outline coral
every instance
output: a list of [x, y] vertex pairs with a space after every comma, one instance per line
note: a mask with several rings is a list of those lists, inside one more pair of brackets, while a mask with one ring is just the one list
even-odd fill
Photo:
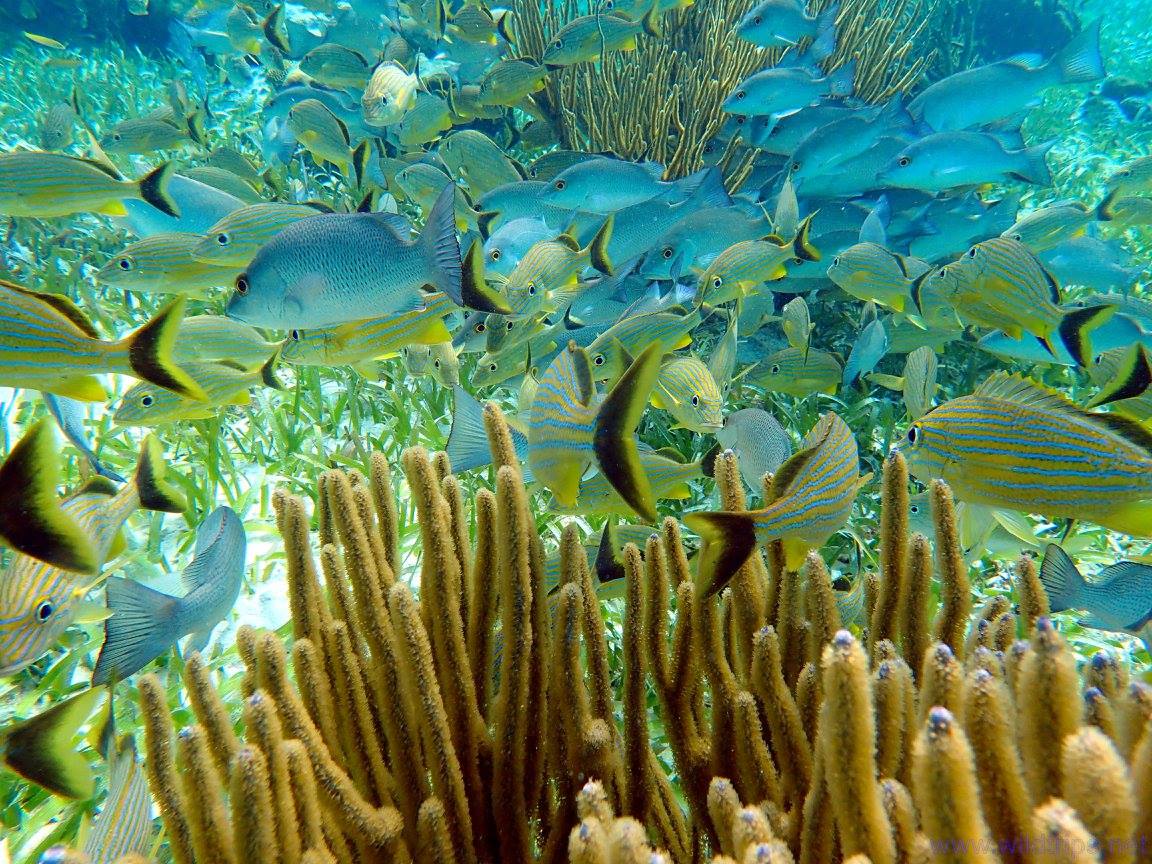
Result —
[[[753, 556], [725, 592], [705, 599], [695, 589], [690, 551], [675, 520], [667, 519], [642, 548], [625, 547], [622, 666], [614, 676], [593, 571], [575, 523], [561, 532], [561, 585], [545, 596], [543, 545], [501, 413], [491, 405], [484, 414], [498, 462], [494, 487], [468, 501], [442, 455], [410, 448], [400, 460], [419, 518], [423, 551], [416, 594], [396, 568], [398, 518], [388, 465], [374, 458], [367, 476], [330, 470], [320, 477], [315, 508], [320, 546], [314, 549], [307, 502], [281, 491], [273, 496], [288, 563], [294, 639], [289, 650], [277, 636], [244, 628], [237, 637], [245, 666], [240, 733], [234, 731], [201, 661], [189, 658], [184, 681], [197, 722], [174, 737], [162, 686], [153, 675], [139, 679], [149, 776], [176, 864], [237, 861], [324, 864], [351, 862], [725, 862], [918, 864], [932, 860], [1029, 862], [1047, 859], [1144, 864], [1152, 814], [1152, 694], [1111, 655], [1100, 654], [1078, 676], [1073, 656], [1048, 618], [1042, 586], [1019, 564], [1020, 615], [1001, 597], [972, 614], [966, 568], [958, 556], [951, 496], [942, 484], [932, 490], [941, 600], [932, 600], [932, 551], [924, 536], [886, 537], [865, 634], [843, 630], [827, 567], [817, 553], [789, 573], [777, 548]], [[896, 457], [885, 464], [882, 519], [887, 531], [906, 533], [906, 472]], [[724, 454], [715, 471], [725, 508], [746, 506], [734, 457]], [[659, 728], [667, 752], [652, 749]]]

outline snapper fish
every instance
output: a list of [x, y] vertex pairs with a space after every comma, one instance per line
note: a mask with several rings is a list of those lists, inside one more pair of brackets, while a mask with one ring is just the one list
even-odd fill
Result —
[[0, 213], [10, 216], [49, 218], [88, 212], [122, 216], [127, 214], [125, 199], [140, 199], [170, 217], [179, 218], [181, 210], [169, 193], [168, 182], [174, 166], [166, 162], [135, 181], [125, 180], [114, 169], [103, 163], [57, 153], [34, 151], [12, 151], [0, 154]]
[[707, 365], [697, 357], [674, 357], [662, 365], [653, 391], [652, 400], [654, 406], [669, 412], [676, 421], [676, 427], [703, 433], [716, 431], [723, 427], [723, 397], [719, 387]]
[[1152, 645], [1152, 595], [1152, 566], [1130, 561], [1117, 562], [1104, 568], [1090, 581], [1082, 575], [1070, 557], [1058, 544], [1047, 544], [1039, 574], [1053, 612], [1079, 608], [1089, 614], [1078, 622], [1083, 626], [1138, 635], [1147, 647]]
[[223, 266], [197, 258], [192, 252], [202, 241], [200, 234], [173, 232], [156, 234], [130, 244], [116, 254], [97, 271], [96, 278], [100, 282], [127, 290], [151, 293], [183, 294], [200, 300], [211, 296], [213, 289], [231, 285], [239, 269], [237, 265]]
[[715, 437], [722, 447], [735, 453], [742, 478], [749, 489], [759, 493], [762, 479], [766, 474], [775, 474], [792, 453], [792, 442], [789, 434], [773, 415], [760, 408], [740, 409], [725, 416], [722, 428], [715, 432]]
[[266, 202], [249, 205], [234, 211], [209, 227], [191, 248], [190, 253], [193, 258], [219, 267], [232, 266], [244, 267], [249, 263], [262, 246], [291, 224], [308, 217], [318, 215], [319, 211], [311, 206]]

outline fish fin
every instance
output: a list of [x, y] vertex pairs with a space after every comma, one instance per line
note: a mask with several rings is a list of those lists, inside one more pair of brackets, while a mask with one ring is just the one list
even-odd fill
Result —
[[773, 476], [772, 488], [774, 492], [774, 498], [780, 497], [815, 454], [821, 442], [817, 442], [811, 446], [796, 452], [783, 463]]
[[174, 165], [167, 161], [151, 171], [138, 181], [137, 185], [141, 199], [167, 215], [178, 219], [181, 214], [179, 206], [171, 196], [168, 189], [169, 179], [174, 170]]
[[172, 359], [172, 352], [176, 343], [186, 304], [185, 298], [181, 296], [169, 303], [150, 321], [123, 340], [128, 350], [130, 366], [137, 377], [195, 401], [207, 401], [207, 395], [196, 381]]
[[464, 258], [459, 285], [458, 298], [446, 291], [453, 300], [465, 308], [496, 314], [511, 314], [511, 308], [504, 296], [490, 288], [485, 277], [484, 268], [484, 255], [483, 244], [475, 238]]
[[595, 571], [601, 586], [625, 578], [625, 571], [621, 560], [616, 553], [618, 546], [613, 523], [608, 519], [602, 533], [595, 561]]
[[712, 596], [723, 589], [744, 564], [757, 546], [754, 516], [748, 512], [703, 512], [684, 515], [684, 523], [702, 538], [704, 545], [699, 556], [695, 583], [697, 591], [702, 599]]
[[1108, 193], [1097, 207], [1095, 215], [1098, 221], [1110, 221], [1115, 218], [1115, 212], [1114, 207], [1116, 202], [1119, 198], [1119, 189], [1114, 189]]
[[[279, 348], [260, 368], [258, 374], [263, 385], [269, 388], [277, 390], [285, 390], [284, 386], [280, 380], [276, 377], [275, 371], [281, 360], [282, 348]], [[247, 404], [248, 399], [239, 404]]]
[[1045, 590], [1053, 611], [1062, 611], [1075, 606], [1082, 591], [1086, 584], [1084, 579], [1069, 556], [1058, 544], [1049, 543], [1046, 548], [1039, 572], [1039, 578]]
[[821, 252], [810, 242], [810, 228], [812, 220], [816, 214], [812, 212], [798, 226], [796, 235], [792, 244], [794, 256], [799, 259], [816, 262], [821, 261]]
[[646, 348], [628, 368], [605, 398], [598, 411], [594, 427], [593, 446], [598, 466], [611, 486], [636, 513], [649, 522], [655, 522], [657, 515], [651, 487], [641, 463], [635, 437], [635, 430], [647, 405], [649, 397], [659, 372], [660, 361], [663, 354], [661, 346], [657, 343]]
[[1118, 367], [1116, 377], [1099, 391], [1084, 407], [1089, 409], [1118, 400], [1137, 397], [1146, 392], [1152, 384], [1152, 360], [1149, 356], [1148, 349], [1141, 343], [1136, 342], [1126, 350], [1125, 355]]
[[1071, 311], [1064, 315], [1059, 325], [1058, 332], [1062, 343], [1080, 367], [1086, 367], [1091, 356], [1090, 331], [1102, 324], [1112, 317], [1118, 307], [1111, 305], [1100, 305]]
[[602, 274], [609, 276], [614, 275], [614, 267], [608, 254], [608, 245], [611, 240], [614, 226], [615, 214], [608, 214], [608, 216], [590, 243], [588, 248], [591, 265]]
[[359, 143], [353, 151], [352, 160], [356, 181], [357, 187], [363, 187], [367, 178], [372, 152], [370, 140], [366, 138]]
[[[642, 19], [642, 29], [648, 35], [657, 38], [663, 36], [660, 19], [660, 5], [658, 0], [651, 5], [651, 6]], [[632, 39], [633, 44], [632, 47], [635, 47], [635, 39]]]
[[193, 631], [189, 634], [183, 648], [183, 654], [186, 656], [192, 653], [202, 653], [209, 643], [213, 631], [219, 622], [217, 622], [211, 626], [200, 630]]
[[59, 479], [59, 457], [49, 420], [45, 419], [33, 425], [15, 445], [0, 465], [0, 539], [17, 551], [65, 570], [94, 574], [101, 565], [91, 539], [61, 506], [56, 489]]
[[483, 405], [473, 396], [461, 387], [457, 386], [453, 388], [454, 402], [451, 425], [445, 449], [453, 471], [460, 472], [482, 467], [491, 463], [491, 452], [483, 417]]
[[182, 493], [167, 480], [168, 469], [159, 440], [150, 435], [142, 443], [134, 479], [142, 508], [159, 512], [182, 513], [187, 509], [187, 503]]
[[1055, 142], [1047, 142], [1018, 152], [1024, 163], [1015, 170], [1007, 172], [1012, 176], [1025, 182], [1048, 187], [1052, 182], [1051, 172], [1046, 161], [1046, 156]]
[[107, 607], [95, 601], [86, 600], [79, 603], [75, 608], [73, 619], [74, 623], [83, 624], [91, 624], [104, 622], [110, 617], [111, 613]]
[[1094, 82], [1105, 77], [1106, 73], [1100, 49], [1100, 18], [1087, 26], [1062, 49], [1055, 59], [1061, 71], [1063, 84]]
[[90, 799], [94, 791], [94, 780], [86, 758], [76, 751], [74, 739], [80, 727], [92, 713], [103, 694], [100, 689], [90, 689], [53, 706], [40, 714], [16, 725], [6, 732], [7, 741], [3, 753], [4, 764], [21, 776], [57, 795], [78, 800]]
[[52, 390], [54, 394], [86, 402], [102, 402], [107, 401], [108, 395], [98, 379], [92, 376], [78, 376], [54, 385]]
[[127, 209], [125, 205], [122, 201], [111, 201], [95, 209], [95, 212], [106, 216], [121, 217], [127, 216]]
[[868, 380], [874, 383], [889, 390], [903, 392], [905, 382], [903, 377], [879, 373], [869, 373]]
[[110, 577], [107, 582], [107, 604], [112, 614], [105, 623], [105, 638], [91, 679], [94, 686], [102, 685], [111, 677], [121, 680], [137, 672], [158, 656], [176, 641], [163, 638], [163, 634], [171, 631], [170, 625], [178, 608], [179, 598], [159, 592], [136, 581], [119, 577]]
[[430, 283], [453, 299], [459, 305], [464, 305], [461, 298], [461, 257], [455, 222], [455, 183], [447, 182], [430, 210], [419, 242], [423, 244], [428, 269], [431, 276]]
[[413, 342], [416, 344], [430, 345], [437, 344], [452, 340], [452, 335], [445, 324], [443, 320], [438, 318], [430, 323], [414, 337]]

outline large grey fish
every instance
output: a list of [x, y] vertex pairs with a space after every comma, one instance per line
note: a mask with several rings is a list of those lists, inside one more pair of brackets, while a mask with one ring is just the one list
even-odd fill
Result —
[[973, 187], [1010, 178], [1040, 185], [1049, 185], [1052, 177], [1044, 159], [1053, 144], [1049, 143], [1019, 150], [1007, 150], [996, 136], [978, 132], [951, 131], [926, 136], [902, 149], [878, 175], [877, 179], [893, 186], [933, 193], [965, 187]]
[[103, 465], [93, 450], [83, 426], [86, 403], [70, 398], [49, 393], [41, 393], [49, 411], [64, 435], [87, 460], [95, 473], [118, 483], [126, 483], [125, 478]]
[[600, 158], [575, 164], [564, 170], [549, 182], [546, 189], [541, 195], [541, 200], [550, 206], [587, 213], [608, 214], [657, 198], [674, 203], [688, 199], [707, 174], [700, 173], [676, 182], [666, 182], [661, 179], [663, 167], [654, 163], [636, 163], [610, 158]]
[[741, 475], [748, 487], [755, 492], [761, 491], [761, 480], [765, 474], [774, 474], [792, 453], [792, 443], [788, 433], [772, 414], [760, 408], [745, 408], [728, 414], [724, 419], [723, 427], [714, 433], [717, 440], [722, 446], [733, 451], [737, 456]]
[[187, 592], [181, 598], [164, 594], [133, 580], [113, 576], [107, 582], [107, 604], [111, 614], [105, 623], [105, 638], [92, 678], [93, 686], [99, 686], [114, 676], [117, 681], [134, 674], [186, 635], [193, 634], [193, 642], [206, 643], [211, 631], [232, 609], [239, 594], [245, 568], [246, 538], [243, 523], [232, 509], [226, 506], [213, 510], [198, 529], [193, 559], [181, 578]]
[[1147, 626], [1152, 619], [1152, 566], [1126, 561], [1107, 566], [1090, 582], [1079, 572], [1074, 563], [1059, 545], [1048, 544], [1040, 570], [1040, 579], [1048, 596], [1053, 612], [1079, 608], [1090, 614], [1079, 622], [1084, 626], [1139, 635], [1148, 647], [1152, 642], [1152, 631]]
[[255, 326], [291, 330], [334, 326], [353, 321], [423, 308], [422, 289], [429, 286], [448, 295], [457, 304], [495, 313], [508, 311], [483, 283], [480, 252], [474, 267], [462, 269], [454, 215], [454, 184], [447, 184], [437, 198], [420, 237], [410, 241], [407, 221], [391, 213], [322, 214], [290, 224], [260, 249], [237, 281], [226, 311], [228, 316]]

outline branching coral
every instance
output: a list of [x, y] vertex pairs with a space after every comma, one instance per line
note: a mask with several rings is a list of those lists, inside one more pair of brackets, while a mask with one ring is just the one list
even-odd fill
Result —
[[[779, 548], [752, 557], [720, 598], [700, 595], [678, 523], [668, 518], [642, 549], [626, 546], [622, 677], [610, 675], [605, 626], [583, 542], [574, 524], [562, 532], [560, 589], [543, 594], [544, 553], [503, 417], [490, 405], [485, 414], [497, 463], [495, 492], [480, 491], [469, 508], [444, 456], [411, 448], [401, 461], [421, 524], [423, 548], [418, 597], [396, 571], [396, 510], [388, 464], [376, 456], [366, 477], [335, 470], [321, 476], [316, 506], [320, 546], [314, 553], [305, 501], [279, 491], [274, 501], [285, 544], [295, 637], [290, 652], [275, 635], [243, 629], [239, 642], [245, 663], [243, 733], [234, 735], [209, 676], [195, 657], [186, 665], [185, 682], [198, 722], [174, 738], [160, 683], [148, 675], [140, 681], [149, 771], [175, 864], [218, 862], [697, 862], [907, 864], [932, 860], [1029, 862], [1046, 858], [1145, 863], [1152, 814], [1152, 698], [1104, 653], [1078, 679], [1072, 655], [1043, 611], [1042, 588], [1027, 565], [1016, 568], [1023, 602], [1020, 621], [1005, 601], [993, 601], [973, 616], [947, 487], [933, 488], [937, 565], [943, 581], [939, 608], [930, 601], [931, 547], [922, 535], [884, 538], [881, 583], [871, 592], [870, 629], [862, 638], [843, 628], [825, 563], [811, 553], [799, 573], [784, 570]], [[882, 526], [904, 535], [907, 469], [896, 455], [885, 466]], [[735, 457], [717, 458], [715, 474], [727, 509], [746, 505]], [[658, 725], [666, 735], [674, 771], [670, 775], [650, 743]]]

